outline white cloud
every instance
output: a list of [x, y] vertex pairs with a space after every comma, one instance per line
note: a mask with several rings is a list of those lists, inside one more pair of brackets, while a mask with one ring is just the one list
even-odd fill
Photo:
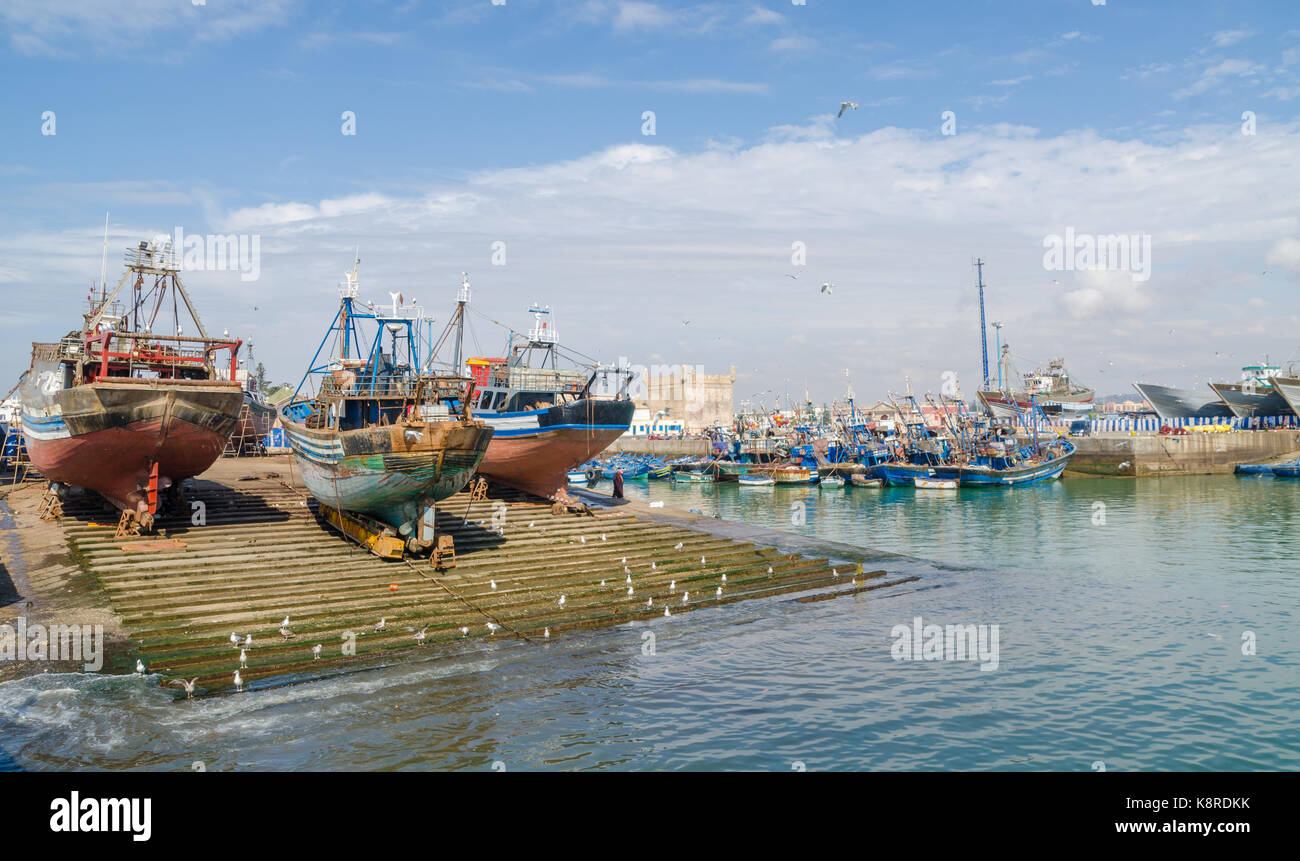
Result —
[[1217, 31], [1212, 37], [1212, 44], [1217, 47], [1226, 47], [1234, 45], [1251, 35], [1250, 31], [1239, 29]]
[[[109, 3], [80, 0], [5, 0], [0, 5], [0, 26], [8, 33], [11, 46], [20, 54], [68, 56], [79, 53], [83, 45], [89, 45], [97, 53], [124, 52], [138, 56], [151, 56], [152, 51], [141, 50], [141, 43], [161, 34], [182, 45], [188, 42], [218, 42], [286, 23], [297, 6], [296, 0], [225, 0], [199, 6], [177, 0], [115, 0]], [[172, 51], [163, 51], [162, 56], [171, 56]]]
[[1266, 264], [1285, 270], [1293, 275], [1300, 276], [1300, 240], [1293, 237], [1284, 237], [1276, 242], [1269, 251], [1266, 257]]
[[1251, 61], [1238, 59], [1226, 59], [1205, 68], [1197, 79], [1190, 85], [1177, 91], [1172, 95], [1176, 99], [1183, 99], [1218, 87], [1231, 78], [1247, 78], [1255, 76], [1263, 71], [1263, 67]]
[[789, 54], [794, 53], [810, 52], [817, 49], [818, 45], [817, 41], [810, 37], [799, 35], [791, 35], [773, 39], [768, 48], [776, 52]]

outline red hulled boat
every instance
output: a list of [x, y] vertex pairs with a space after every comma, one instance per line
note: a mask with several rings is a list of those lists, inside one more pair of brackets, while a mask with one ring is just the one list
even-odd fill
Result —
[[[143, 243], [126, 254], [127, 271], [110, 294], [101, 280], [99, 297], [92, 296], [82, 327], [55, 343], [33, 343], [32, 364], [20, 382], [23, 429], [32, 465], [52, 482], [48, 505], [54, 509], [69, 485], [96, 491], [123, 511], [120, 531], [148, 530], [165, 501], [179, 499], [181, 482], [206, 470], [220, 455], [239, 420], [244, 401], [242, 386], [234, 380], [240, 340], [208, 337], [178, 276], [179, 265], [168, 248]], [[152, 327], [164, 325], [163, 310], [168, 304], [175, 335], [153, 334]], [[198, 336], [183, 335], [179, 303], [183, 303]], [[128, 281], [133, 281], [125, 300], [118, 299]], [[217, 360], [221, 351], [229, 352], [229, 362]]]

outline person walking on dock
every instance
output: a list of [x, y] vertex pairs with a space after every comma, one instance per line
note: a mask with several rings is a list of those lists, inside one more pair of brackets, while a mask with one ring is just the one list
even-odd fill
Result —
[[624, 499], [623, 487], [624, 481], [623, 472], [621, 468], [616, 470], [613, 479], [613, 498]]

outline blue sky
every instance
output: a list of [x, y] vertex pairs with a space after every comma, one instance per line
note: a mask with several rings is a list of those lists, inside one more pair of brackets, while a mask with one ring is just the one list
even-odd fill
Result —
[[[378, 299], [399, 288], [445, 317], [462, 270], [470, 271], [479, 311], [522, 328], [531, 301], [554, 305], [563, 340], [604, 360], [737, 366], [737, 395], [807, 385], [817, 399], [839, 396], [846, 367], [862, 397], [900, 389], [903, 376], [937, 392], [944, 371], [955, 370], [971, 396], [980, 373], [971, 256], [988, 258], [989, 318], [1000, 320], [1022, 366], [1062, 353], [1077, 377], [1111, 394], [1138, 378], [1185, 385], [1228, 376], [1257, 356], [1300, 359], [1296, 298], [1300, 280], [1300, 9], [1293, 3], [1087, 1], [905, 3], [791, 2], [349, 2], [126, 0], [113, 3], [7, 0], [0, 8], [0, 191], [0, 288], [12, 310], [0, 324], [0, 380], [17, 379], [33, 338], [55, 338], [76, 323], [72, 309], [97, 274], [103, 212], [111, 211], [111, 251], [159, 232], [258, 234], [262, 274], [252, 283], [224, 271], [187, 275], [209, 327], [253, 337], [274, 378], [296, 378], [331, 313], [335, 283], [360, 245], [364, 289]], [[1151, 235], [1152, 277], [1137, 282], [1126, 272], [1045, 271], [1042, 238], [1069, 228], [1079, 233]], [[808, 246], [807, 274], [788, 280], [794, 241]], [[507, 265], [490, 265], [491, 244], [506, 242]], [[341, 134], [342, 111], [356, 113], [356, 135]], [[55, 112], [56, 135], [41, 135], [43, 111]], [[941, 134], [942, 112], [955, 113], [956, 135]], [[501, 338], [482, 330], [482, 350], [495, 353]], [[655, 135], [641, 134], [645, 110], [655, 112]], [[1255, 135], [1242, 134], [1244, 111], [1255, 113]], [[835, 119], [841, 100], [860, 105]]]

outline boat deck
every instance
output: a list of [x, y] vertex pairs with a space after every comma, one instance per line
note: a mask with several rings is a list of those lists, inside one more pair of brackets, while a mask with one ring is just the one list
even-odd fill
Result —
[[[792, 593], [852, 594], [914, 580], [831, 558], [777, 549], [795, 536], [777, 533], [736, 538], [726, 522], [708, 523], [671, 509], [650, 511], [640, 503], [593, 509], [594, 515], [552, 514], [548, 502], [516, 494], [476, 502], [461, 493], [438, 505], [438, 529], [454, 535], [457, 565], [438, 572], [425, 560], [394, 562], [376, 558], [322, 524], [315, 516], [315, 504], [296, 486], [288, 457], [222, 461], [186, 497], [203, 503], [206, 525], [193, 525], [188, 514], [160, 520], [160, 535], [114, 539], [116, 519], [90, 500], [66, 502], [60, 528], [82, 571], [92, 576], [119, 620], [130, 647], [112, 655], [108, 671], [130, 672], [137, 656], [164, 678], [197, 678], [203, 695], [231, 691], [239, 650], [228, 642], [231, 632], [254, 637], [242, 675], [246, 689], [289, 683], [464, 647], [466, 641], [487, 638], [528, 642], [573, 631], [662, 618], [666, 605], [674, 616], [720, 604]], [[287, 613], [294, 638], [285, 640], [277, 629]], [[14, 506], [20, 529], [34, 514]], [[634, 594], [628, 597], [623, 557], [632, 573]], [[427, 627], [426, 639], [418, 645], [411, 630]], [[387, 630], [373, 630], [382, 617]], [[310, 650], [320, 643], [320, 659]]]

